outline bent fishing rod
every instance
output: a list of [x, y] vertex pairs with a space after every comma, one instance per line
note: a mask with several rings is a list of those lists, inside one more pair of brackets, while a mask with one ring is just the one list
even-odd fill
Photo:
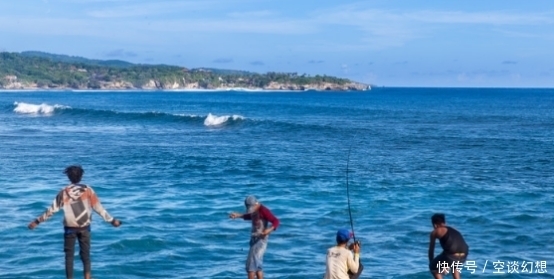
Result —
[[[350, 145], [347, 158], [346, 173], [346, 188], [347, 192], [348, 208], [350, 221], [354, 243], [352, 244], [355, 244], [359, 246], [361, 246], [360, 241], [356, 240], [356, 236], [354, 230], [353, 220], [352, 216], [350, 203], [349, 186], [349, 166], [350, 156], [353, 144], [353, 141]], [[358, 279], [363, 269], [363, 266], [361, 262], [359, 262], [359, 268], [357, 273], [352, 273], [349, 269], [348, 273], [348, 277], [351, 279]], [[354, 137], [354, 139], [357, 134], [357, 132], [356, 133]]]
[[[353, 220], [352, 216], [350, 203], [349, 186], [349, 161], [352, 148], [353, 144], [353, 141], [350, 145], [347, 158], [346, 171], [346, 186], [347, 194], [348, 208], [350, 223], [351, 226], [354, 243], [358, 244], [359, 246], [360, 242], [356, 240], [356, 236], [354, 230]], [[357, 134], [357, 131], [354, 137], [354, 139]]]

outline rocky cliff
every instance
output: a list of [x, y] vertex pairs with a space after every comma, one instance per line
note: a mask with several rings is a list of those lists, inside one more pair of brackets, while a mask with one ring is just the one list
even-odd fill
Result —
[[279, 91], [283, 90], [290, 91], [305, 91], [309, 90], [322, 91], [360, 91], [371, 90], [370, 86], [362, 83], [352, 82], [341, 84], [327, 82], [317, 83], [310, 83], [302, 85], [291, 83], [270, 82], [268, 85], [261, 87], [250, 86], [242, 84], [230, 83], [221, 83], [216, 86], [209, 84], [201, 85], [197, 82], [186, 83], [184, 79], [177, 81], [168, 82], [152, 79], [145, 83], [139, 86], [135, 86], [132, 82], [126, 81], [100, 81], [94, 87], [85, 85], [74, 86], [54, 85], [42, 85], [31, 81], [19, 80], [17, 76], [10, 75], [4, 77], [0, 83], [0, 89], [9, 90], [109, 90], [203, 90], [207, 89], [214, 90], [247, 89], [256, 90]]
[[181, 66], [161, 65], [134, 64], [122, 61], [102, 61], [56, 55], [29, 53], [24, 54], [16, 53], [0, 52], [0, 89], [9, 90], [105, 90], [200, 90], [204, 89], [219, 90], [245, 89], [256, 90], [290, 90], [303, 91], [310, 90], [325, 91], [347, 91], [370, 90], [369, 85], [355, 82], [348, 79], [323, 75], [310, 76], [305, 74], [269, 72], [264, 74], [232, 70], [208, 69], [204, 68], [190, 69]]

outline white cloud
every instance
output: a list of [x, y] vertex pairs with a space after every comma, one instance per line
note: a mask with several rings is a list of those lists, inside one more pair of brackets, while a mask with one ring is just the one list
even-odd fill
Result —
[[133, 1], [137, 1], [135, 0], [54, 0], [52, 1], [63, 2], [73, 4], [81, 4], [108, 3], [124, 3]]
[[[554, 24], [554, 15], [547, 13], [472, 12], [448, 11], [400, 11], [371, 9], [365, 4], [347, 5], [318, 10], [301, 17], [293, 17], [270, 10], [239, 11], [217, 14], [216, 10], [222, 12], [251, 0], [194, 0], [146, 2], [123, 0], [82, 0], [70, 2], [84, 4], [78, 7], [86, 7], [85, 3], [109, 2], [111, 8], [106, 8], [84, 11], [89, 17], [82, 17], [77, 13], [53, 16], [43, 15], [33, 16], [9, 15], [0, 16], [0, 30], [32, 34], [93, 36], [131, 42], [144, 42], [146, 36], [152, 41], [184, 40], [194, 35], [210, 36], [214, 34], [233, 34], [238, 33], [272, 35], [305, 35], [305, 40], [287, 41], [273, 47], [299, 51], [313, 51], [332, 52], [376, 50], [391, 47], [399, 47], [413, 40], [432, 37], [446, 31], [446, 24], [484, 24], [492, 26], [489, 31], [506, 36], [526, 36], [524, 32], [514, 32], [512, 26]], [[306, 35], [318, 34], [317, 38]], [[168, 14], [178, 15], [169, 18]], [[344, 39], [336, 40], [337, 35]], [[535, 34], [537, 39], [541, 38], [539, 34]]]
[[506, 36], [511, 37], [518, 38], [533, 39], [554, 40], [554, 34], [553, 32], [549, 30], [545, 30], [541, 32], [541, 30], [530, 30], [526, 32], [510, 30], [503, 29], [499, 28], [496, 28], [492, 30]]
[[519, 14], [495, 12], [471, 12], [449, 11], [420, 11], [416, 12], [404, 14], [406, 18], [413, 21], [417, 21], [427, 23], [462, 24], [477, 24], [500, 25], [533, 25], [550, 24], [554, 23], [553, 14], [531, 13], [523, 14]]
[[278, 14], [275, 12], [266, 10], [262, 10], [260, 11], [238, 12], [233, 12], [228, 14], [229, 17], [236, 18], [247, 18], [245, 19], [252, 18], [259, 18], [270, 17], [274, 17]]
[[489, 83], [493, 81], [518, 81], [521, 79], [521, 75], [518, 73], [513, 73], [509, 71], [501, 70], [503, 71], [491, 70], [474, 70], [476, 71], [463, 72], [457, 73], [457, 81], [460, 82], [470, 83], [477, 84], [482, 84]]
[[[167, 39], [177, 40], [190, 38], [194, 34], [231, 34], [235, 33], [293, 35], [313, 33], [317, 31], [316, 26], [307, 24], [302, 20], [279, 18], [238, 18], [232, 17], [215, 19], [211, 18], [197, 18], [167, 19], [151, 18], [147, 20], [130, 18], [123, 20], [108, 17], [115, 15], [107, 12], [101, 16], [107, 17], [102, 20], [93, 19], [84, 17], [55, 17], [46, 15], [30, 17], [20, 16], [0, 16], [0, 32], [15, 32], [19, 34], [31, 34], [61, 36], [66, 35], [70, 36], [95, 37], [109, 38], [123, 41], [127, 40], [131, 42], [150, 40]], [[143, 12], [139, 9], [129, 11], [118, 16], [137, 16]]]
[[304, 34], [316, 32], [315, 26], [304, 25], [302, 21], [287, 19], [187, 19], [185, 20], [167, 20], [154, 22], [143, 28], [153, 31], [156, 30], [160, 31], [171, 30], [174, 32], [191, 32], [196, 33], [200, 32], [205, 33], [209, 32], [214, 33], [244, 33], [275, 34], [287, 35], [296, 34]]
[[354, 43], [352, 42], [345, 44], [352, 48], [372, 49], [376, 50], [391, 47], [401, 46], [408, 41], [423, 37], [431, 30], [423, 28], [419, 25], [409, 24], [401, 15], [390, 13], [385, 11], [368, 9], [365, 10], [355, 9], [348, 7], [345, 7], [333, 10], [325, 10], [319, 11], [313, 14], [313, 18], [318, 26], [353, 27], [359, 34]]
[[528, 13], [498, 12], [500, 11], [482, 12], [448, 11], [434, 10], [396, 11], [368, 8], [366, 3], [355, 4], [345, 5], [317, 11], [313, 14], [321, 20], [331, 22], [338, 24], [357, 25], [364, 25], [367, 23], [399, 23], [403, 24], [424, 23], [461, 24], [479, 24], [502, 25], [529, 25], [554, 24], [554, 12]]
[[416, 39], [430, 37], [435, 35], [442, 30], [446, 30], [447, 25], [459, 24], [474, 25], [491, 25], [490, 31], [495, 31], [494, 27], [503, 26], [505, 29], [516, 26], [536, 25], [541, 26], [554, 24], [554, 13], [529, 13], [489, 12], [434, 11], [393, 11], [367, 8], [366, 4], [342, 5], [331, 9], [324, 9], [312, 13], [312, 18], [318, 26], [330, 25], [335, 26], [351, 26], [360, 31], [361, 42], [365, 43], [367, 49], [380, 49], [390, 47], [401, 46], [407, 42]]
[[171, 1], [160, 1], [145, 3], [140, 3], [121, 5], [109, 8], [92, 10], [86, 13], [88, 15], [95, 18], [125, 18], [132, 17], [155, 16], [172, 13], [189, 13], [193, 11], [205, 10], [224, 5], [221, 1], [214, 1], [206, 0], [204, 1], [183, 1], [179, 2]]

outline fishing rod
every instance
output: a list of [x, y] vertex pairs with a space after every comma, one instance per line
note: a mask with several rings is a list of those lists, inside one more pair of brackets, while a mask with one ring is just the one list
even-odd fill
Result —
[[346, 186], [347, 194], [348, 208], [350, 223], [352, 231], [354, 241], [356, 244], [356, 237], [354, 232], [354, 228], [352, 216], [350, 203], [349, 186], [349, 162], [351, 151], [353, 145], [353, 141], [350, 145], [347, 158], [346, 171]]
[[[346, 171], [346, 187], [347, 193], [348, 207], [350, 222], [354, 243], [352, 244], [360, 246], [360, 241], [356, 240], [356, 236], [354, 230], [353, 220], [352, 216], [350, 203], [349, 186], [349, 166], [350, 156], [352, 148], [354, 142], [353, 141], [350, 145], [347, 158]], [[358, 272], [353, 274], [350, 270], [347, 272], [350, 279], [358, 279], [362, 272], [364, 268], [361, 262], [360, 260], [359, 265]], [[357, 132], [356, 133], [354, 137], [354, 139], [357, 134]]]

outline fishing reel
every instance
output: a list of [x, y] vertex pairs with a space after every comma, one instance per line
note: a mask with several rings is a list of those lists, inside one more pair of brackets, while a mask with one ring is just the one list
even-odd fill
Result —
[[354, 246], [355, 245], [359, 245], [357, 246], [361, 247], [361, 242], [359, 240], [355, 240], [354, 242], [349, 245], [349, 250], [353, 250]]

